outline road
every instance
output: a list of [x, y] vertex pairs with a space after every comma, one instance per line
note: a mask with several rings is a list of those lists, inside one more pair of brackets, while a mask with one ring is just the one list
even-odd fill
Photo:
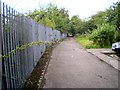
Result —
[[104, 62], [103, 62], [93, 55], [89, 53], [84, 49], [77, 43], [75, 42], [73, 38], [68, 38], [56, 47], [54, 48], [49, 65], [47, 71], [46, 75], [45, 76], [46, 80], [46, 84], [45, 84], [44, 88], [118, 88], [118, 71], [109, 65]]

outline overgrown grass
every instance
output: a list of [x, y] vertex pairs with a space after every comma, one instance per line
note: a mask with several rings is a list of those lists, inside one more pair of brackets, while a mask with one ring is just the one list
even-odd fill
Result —
[[96, 44], [92, 41], [89, 40], [89, 37], [85, 36], [81, 36], [83, 35], [75, 37], [76, 42], [77, 42], [83, 47], [88, 49], [93, 48], [100, 48], [100, 46]]

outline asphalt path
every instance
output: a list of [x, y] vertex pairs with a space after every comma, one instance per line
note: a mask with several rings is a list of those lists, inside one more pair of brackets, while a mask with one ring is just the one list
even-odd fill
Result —
[[54, 48], [49, 65], [47, 71], [47, 72], [45, 76], [46, 80], [46, 84], [45, 84], [44, 88], [118, 88], [118, 71], [109, 65], [104, 62], [103, 62], [93, 55], [89, 53], [84, 49], [77, 43], [75, 41], [73, 38], [68, 38], [56, 47]]

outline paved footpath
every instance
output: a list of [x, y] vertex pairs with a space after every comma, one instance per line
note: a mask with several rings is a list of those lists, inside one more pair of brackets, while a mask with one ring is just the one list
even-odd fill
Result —
[[45, 78], [46, 76], [46, 83], [44, 87], [45, 88], [118, 88], [118, 71], [109, 65], [104, 62], [103, 62], [93, 55], [89, 53], [78, 44], [75, 42], [73, 38], [68, 38], [60, 44], [53, 50], [52, 57], [49, 64], [47, 72]]

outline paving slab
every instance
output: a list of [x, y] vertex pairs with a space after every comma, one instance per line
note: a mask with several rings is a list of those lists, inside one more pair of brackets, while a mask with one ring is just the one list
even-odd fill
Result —
[[87, 51], [99, 58], [101, 60], [105, 62], [110, 65], [116, 69], [120, 71], [120, 66], [119, 68], [120, 61], [117, 59], [111, 57], [105, 54], [106, 53], [116, 53], [111, 50], [113, 49], [87, 49]]

